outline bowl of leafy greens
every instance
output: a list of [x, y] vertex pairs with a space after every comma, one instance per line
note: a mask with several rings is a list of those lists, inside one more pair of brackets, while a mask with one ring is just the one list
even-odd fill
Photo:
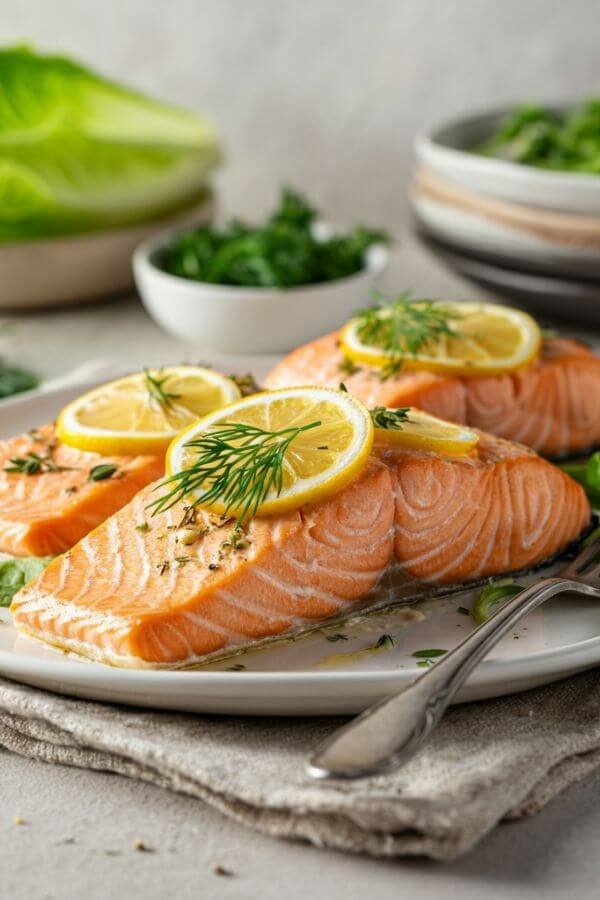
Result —
[[368, 300], [387, 264], [389, 236], [384, 230], [358, 226], [342, 232], [325, 224], [305, 197], [285, 187], [273, 212], [259, 225], [234, 220], [221, 227], [206, 225], [178, 232], [168, 232], [143, 243], [134, 253], [134, 271], [137, 287], [147, 311], [167, 332], [203, 347], [224, 352], [271, 353], [284, 351], [337, 327]]
[[600, 217], [600, 98], [592, 97], [578, 104], [545, 106], [529, 103], [459, 118], [420, 134], [415, 141], [416, 156], [419, 164], [434, 174], [474, 193], [553, 212]]
[[110, 81], [67, 57], [38, 54], [27, 47], [0, 48], [0, 309], [80, 301], [131, 287], [130, 253], [141, 240], [160, 229], [203, 221], [211, 214], [212, 197], [209, 179], [222, 154], [214, 126], [197, 113], [150, 98]]

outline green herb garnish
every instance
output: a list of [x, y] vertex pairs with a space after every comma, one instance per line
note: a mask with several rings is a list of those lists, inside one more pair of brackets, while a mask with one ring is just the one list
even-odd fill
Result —
[[360, 368], [353, 360], [346, 356], [345, 355], [339, 365], [339, 369], [343, 374], [350, 375], [354, 374], [360, 370]]
[[95, 482], [105, 480], [111, 478], [117, 471], [117, 465], [110, 463], [103, 464], [99, 464], [91, 468], [88, 475], [88, 481], [92, 481]]
[[600, 173], [600, 98], [593, 97], [585, 101], [565, 114], [555, 112], [547, 108], [533, 104], [522, 105], [504, 119], [496, 133], [484, 143], [475, 148], [475, 152], [522, 164], [553, 170], [562, 170], [595, 174]]
[[588, 460], [581, 462], [565, 464], [561, 465], [561, 469], [582, 485], [588, 496], [591, 505], [596, 513], [600, 515], [600, 450], [590, 456]]
[[21, 457], [11, 457], [4, 465], [4, 471], [11, 473], [18, 473], [28, 475], [35, 475], [40, 473], [70, 471], [71, 468], [58, 465], [54, 460], [52, 454], [53, 448], [48, 446], [47, 453], [43, 456], [31, 451]]
[[440, 657], [448, 652], [446, 649], [441, 649], [435, 648], [433, 649], [424, 649], [415, 651], [410, 655], [414, 658], [426, 658], [428, 659]]
[[148, 394], [149, 400], [164, 409], [169, 411], [174, 409], [174, 401], [180, 398], [181, 395], [168, 391], [164, 386], [170, 376], [166, 375], [160, 378], [161, 373], [160, 371], [153, 376], [147, 368], [145, 371], [145, 384]]
[[52, 560], [52, 556], [46, 557], [27, 557], [8, 560], [0, 562], [0, 606], [5, 607], [10, 605], [13, 597], [24, 585], [38, 576]]
[[242, 375], [236, 374], [231, 374], [228, 376], [238, 387], [243, 397], [251, 395], [260, 391], [261, 388], [253, 374], [249, 372]]
[[225, 505], [225, 511], [234, 513], [240, 523], [255, 515], [272, 490], [279, 496], [283, 487], [284, 460], [288, 448], [301, 433], [322, 425], [319, 420], [304, 425], [271, 431], [243, 423], [224, 423], [184, 445], [196, 451], [196, 459], [189, 467], [163, 480], [156, 489], [167, 488], [167, 492], [149, 505], [154, 515], [170, 508], [185, 497], [196, 496], [192, 505], [209, 505], [217, 499]]
[[0, 400], [18, 393], [36, 388], [40, 384], [40, 379], [35, 373], [20, 367], [9, 366], [0, 360]]
[[370, 414], [375, 427], [384, 430], [401, 430], [403, 423], [408, 422], [408, 416], [409, 408], [400, 408], [392, 409], [384, 407], [376, 407], [370, 410]]
[[235, 221], [220, 229], [212, 225], [205, 225], [179, 235], [167, 249], [159, 263], [170, 274], [203, 282], [254, 287], [288, 287], [325, 282], [351, 275], [364, 268], [366, 251], [375, 243], [389, 243], [389, 235], [381, 230], [357, 227], [345, 234], [319, 239], [315, 234], [317, 212], [300, 193], [285, 187], [281, 193], [278, 207], [261, 227]]
[[451, 336], [457, 334], [451, 327], [451, 322], [460, 317], [449, 305], [430, 300], [410, 300], [410, 291], [404, 291], [396, 300], [388, 302], [381, 298], [378, 305], [361, 310], [357, 313], [356, 333], [364, 344], [381, 349], [390, 359], [381, 371], [381, 375], [384, 380], [397, 374], [401, 369], [406, 356], [415, 356], [429, 344], [444, 336]]
[[478, 624], [482, 624], [494, 614], [507, 600], [521, 592], [524, 588], [514, 583], [511, 579], [489, 584], [481, 591], [472, 608], [471, 614], [474, 620]]
[[375, 645], [375, 649], [391, 649], [395, 646], [395, 642], [393, 637], [389, 634], [382, 634], [377, 641]]
[[325, 639], [329, 642], [335, 643], [336, 642], [349, 640], [348, 635], [341, 633], [335, 633], [333, 634], [325, 635]]

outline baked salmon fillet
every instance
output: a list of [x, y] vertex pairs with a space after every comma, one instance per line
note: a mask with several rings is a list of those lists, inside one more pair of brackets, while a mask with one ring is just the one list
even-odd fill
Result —
[[419, 451], [374, 451], [361, 475], [333, 498], [282, 515], [253, 519], [243, 531], [232, 522], [180, 503], [152, 518], [147, 506], [157, 496], [156, 485], [146, 487], [128, 504], [53, 563], [16, 595], [10, 609], [19, 632], [102, 662], [125, 667], [180, 667], [250, 646], [265, 639], [294, 634], [392, 596], [396, 584], [416, 581], [446, 585], [531, 567], [563, 550], [583, 532], [590, 520], [590, 507], [582, 488], [562, 472], [527, 449], [484, 434], [471, 457], [451, 458]]
[[486, 431], [510, 440], [523, 443], [545, 456], [558, 457], [600, 446], [600, 357], [580, 342], [568, 339], [549, 339], [544, 341], [538, 359], [526, 369], [500, 376], [463, 378], [426, 372], [410, 372], [382, 380], [377, 369], [363, 366], [349, 375], [344, 365], [344, 356], [338, 345], [338, 334], [332, 333], [298, 348], [290, 354], [271, 371], [265, 382], [268, 388], [310, 384], [335, 387], [342, 380], [351, 392], [368, 406], [416, 406], [436, 416]]
[[[105, 457], [65, 446], [56, 441], [54, 426], [46, 425], [37, 430], [0, 442], [0, 551], [16, 555], [46, 556], [61, 553], [73, 546], [90, 531], [127, 503], [140, 489], [160, 476], [164, 469], [164, 458], [155, 456], [121, 457]], [[110, 477], [92, 481], [90, 474], [95, 467], [103, 464], [112, 464], [117, 468]], [[14, 459], [33, 462], [33, 471], [6, 471], [15, 467]]]

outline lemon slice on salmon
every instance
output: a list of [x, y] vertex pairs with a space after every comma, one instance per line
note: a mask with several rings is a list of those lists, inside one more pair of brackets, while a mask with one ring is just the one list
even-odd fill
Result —
[[239, 388], [232, 380], [211, 369], [194, 366], [174, 366], [132, 374], [103, 385], [83, 395], [66, 406], [60, 413], [57, 423], [57, 437], [63, 443], [79, 449], [109, 455], [164, 454], [176, 434], [199, 418], [238, 399], [241, 395]]
[[473, 450], [479, 441], [479, 435], [471, 429], [445, 421], [418, 409], [412, 408], [392, 410], [380, 407], [371, 411], [375, 427], [375, 441], [377, 445], [392, 449], [407, 449], [427, 451], [446, 456], [466, 456]]
[[314, 387], [293, 387], [246, 397], [223, 409], [211, 413], [181, 433], [169, 447], [166, 462], [167, 480], [157, 488], [156, 512], [165, 509], [182, 499], [204, 506], [214, 512], [246, 519], [252, 516], [280, 513], [321, 500], [343, 489], [366, 465], [372, 447], [374, 430], [370, 414], [361, 402], [342, 390]]
[[517, 309], [486, 303], [410, 301], [403, 296], [397, 301], [361, 313], [342, 329], [340, 340], [343, 353], [352, 361], [385, 369], [389, 375], [399, 371], [422, 370], [466, 376], [496, 375], [514, 371], [527, 366], [537, 357], [541, 343], [540, 329], [532, 317]]

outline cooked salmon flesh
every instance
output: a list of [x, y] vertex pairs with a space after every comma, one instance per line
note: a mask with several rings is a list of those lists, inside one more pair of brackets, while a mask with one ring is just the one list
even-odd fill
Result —
[[11, 609], [16, 627], [23, 633], [105, 663], [133, 667], [178, 667], [248, 646], [256, 641], [294, 633], [351, 611], [377, 593], [390, 577], [436, 584], [451, 584], [531, 567], [566, 548], [590, 522], [590, 507], [581, 486], [530, 450], [484, 434], [472, 457], [446, 458], [428, 452], [375, 450], [363, 472], [337, 496], [286, 514], [252, 520], [246, 529], [182, 503], [153, 517], [147, 506], [164, 489], [151, 484], [16, 594]]
[[310, 384], [334, 387], [342, 380], [349, 390], [368, 406], [415, 406], [442, 418], [486, 431], [513, 441], [524, 443], [545, 456], [559, 457], [600, 446], [600, 357], [582, 343], [568, 339], [544, 340], [539, 358], [530, 367], [503, 376], [463, 378], [426, 372], [409, 372], [382, 380], [378, 370], [364, 366], [349, 374], [344, 365], [344, 355], [339, 347], [337, 334], [329, 334], [295, 350], [272, 370], [265, 381], [268, 388]]
[[[55, 555], [69, 549], [90, 531], [127, 503], [140, 489], [160, 476], [164, 469], [164, 458], [155, 456], [121, 457], [105, 457], [65, 446], [56, 441], [54, 426], [47, 425], [0, 443], [0, 551], [15, 555]], [[100, 465], [114, 467], [114, 472], [107, 476], [109, 469], [99, 470]]]

